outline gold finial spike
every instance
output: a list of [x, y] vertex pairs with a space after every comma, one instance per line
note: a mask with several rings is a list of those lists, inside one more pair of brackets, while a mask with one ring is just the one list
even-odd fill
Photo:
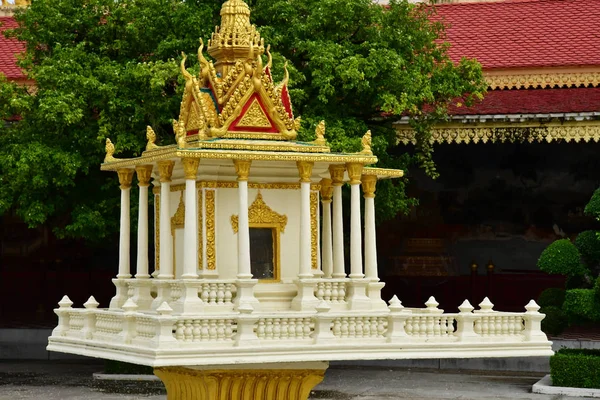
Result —
[[361, 141], [362, 149], [360, 153], [362, 154], [373, 155], [373, 153], [371, 147], [371, 143], [372, 139], [371, 136], [371, 132], [369, 129], [362, 138]]
[[151, 126], [147, 126], [146, 135], [147, 140], [146, 151], [152, 150], [158, 148], [159, 146], [155, 144], [156, 139], [156, 135], [154, 131]]
[[283, 90], [283, 87], [287, 86], [287, 85], [289, 81], [289, 73], [287, 67], [288, 63], [287, 59], [284, 64], [284, 77], [282, 81], [278, 84], [276, 88], [280, 95], [281, 95], [281, 91]]
[[186, 81], [190, 80], [192, 79], [192, 75], [187, 71], [185, 65], [187, 58], [186, 54], [183, 52], [180, 54], [182, 55], [182, 59], [180, 65], [181, 72], [184, 77], [185, 77]]
[[315, 130], [316, 138], [313, 142], [313, 143], [317, 145], [324, 146], [326, 145], [325, 132], [325, 121], [323, 120], [321, 121], [320, 121]]
[[117, 161], [117, 160], [114, 156], [115, 151], [115, 147], [114, 145], [109, 138], [106, 138], [106, 142], [105, 149], [106, 153], [104, 161], [105, 163]]

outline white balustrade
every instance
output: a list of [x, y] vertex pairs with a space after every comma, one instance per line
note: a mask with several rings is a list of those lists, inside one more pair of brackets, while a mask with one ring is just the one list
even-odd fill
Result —
[[192, 342], [215, 341], [232, 341], [237, 330], [237, 322], [232, 318], [187, 318], [185, 319], [178, 319], [174, 325], [175, 337], [178, 341]]
[[347, 284], [347, 280], [343, 279], [326, 279], [318, 282], [315, 292], [315, 296], [321, 301], [325, 301], [329, 303], [346, 303]]
[[298, 339], [309, 339], [314, 331], [314, 324], [311, 317], [301, 317], [297, 318], [289, 317], [284, 317], [280, 318], [259, 318], [256, 328], [256, 333], [259, 339], [264, 340], [275, 340]]
[[349, 317], [342, 317], [334, 318], [332, 325], [332, 332], [335, 337], [342, 338], [382, 338], [386, 336], [388, 322], [386, 317], [372, 317], [353, 316]]
[[525, 321], [522, 314], [514, 313], [493, 312], [495, 313], [489, 315], [483, 314], [478, 314], [474, 322], [474, 332], [482, 336], [503, 336], [522, 335], [525, 328]]
[[202, 283], [200, 291], [200, 297], [206, 305], [232, 305], [235, 294], [236, 287], [234, 281], [211, 281]]
[[405, 331], [408, 336], [423, 337], [437, 337], [454, 335], [455, 330], [455, 316], [446, 314], [442, 315], [429, 315], [431, 314], [415, 315], [414, 314], [406, 319]]

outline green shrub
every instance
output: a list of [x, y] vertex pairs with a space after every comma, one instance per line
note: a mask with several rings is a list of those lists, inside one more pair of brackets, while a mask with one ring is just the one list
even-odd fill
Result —
[[563, 306], [563, 310], [569, 317], [569, 321], [573, 323], [600, 322], [600, 301], [597, 296], [594, 289], [572, 289], [566, 291], [565, 300]]
[[574, 243], [582, 257], [588, 265], [595, 265], [600, 263], [600, 241], [598, 238], [597, 231], [588, 230], [580, 233], [577, 237]]
[[107, 374], [145, 375], [153, 375], [153, 367], [145, 366], [123, 362], [111, 360], [105, 360], [105, 368], [104, 372]]
[[596, 189], [591, 198], [589, 202], [586, 206], [583, 212], [587, 215], [592, 216], [597, 218], [600, 217], [600, 188]]
[[587, 271], [587, 270], [581, 263], [580, 253], [572, 242], [567, 239], [561, 239], [552, 243], [543, 251], [538, 260], [537, 265], [542, 271], [552, 274], [560, 274], [570, 276], [584, 275]]
[[556, 307], [561, 308], [564, 302], [565, 296], [565, 290], [562, 288], [547, 288], [539, 295], [537, 303], [541, 307], [545, 307], [552, 306]]
[[541, 327], [542, 331], [549, 335], [559, 335], [568, 325], [568, 318], [564, 313], [561, 308], [554, 306], [547, 306], [540, 309], [541, 313], [545, 314], [545, 318], [541, 321]]
[[550, 358], [550, 367], [553, 386], [566, 387], [595, 388], [600, 388], [600, 350], [572, 349], [562, 349]]

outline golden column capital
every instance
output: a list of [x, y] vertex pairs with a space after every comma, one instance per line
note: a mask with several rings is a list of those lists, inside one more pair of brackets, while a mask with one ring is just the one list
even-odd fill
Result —
[[165, 182], [163, 183], [171, 182], [172, 173], [174, 168], [175, 162], [170, 160], [162, 160], [157, 163], [159, 169], [160, 181], [161, 183]]
[[298, 161], [296, 162], [300, 177], [300, 182], [311, 182], [311, 179], [312, 171], [314, 163], [310, 161]]
[[135, 169], [138, 181], [138, 186], [142, 187], [146, 187], [150, 185], [149, 184], [151, 178], [151, 174], [153, 169], [153, 165], [139, 165], [135, 167]]
[[133, 169], [125, 168], [119, 168], [121, 169], [117, 169], [118, 177], [121, 189], [128, 189], [131, 187], [134, 170]]
[[199, 165], [200, 161], [198, 158], [183, 158], [183, 161], [182, 159], [184, 169], [185, 179], [188, 180], [192, 179], [195, 180], [196, 178]]
[[332, 180], [327, 178], [323, 178], [320, 183], [321, 187], [320, 191], [321, 197], [323, 202], [331, 201], [332, 199], [333, 193], [333, 189]]
[[329, 166], [329, 170], [332, 180], [333, 187], [334, 186], [339, 186], [343, 185], [344, 173], [346, 169], [345, 165], [341, 164], [334, 164], [336, 165], [331, 165]]
[[363, 164], [359, 163], [347, 163], [346, 166], [350, 180], [350, 184], [360, 184], [361, 182], [361, 177], [363, 168]]
[[375, 197], [375, 193], [377, 180], [377, 176], [373, 175], [362, 175], [361, 179], [364, 196], [366, 198], [373, 198]]
[[233, 160], [237, 176], [238, 176], [238, 181], [248, 181], [250, 168], [251, 166], [251, 160]]

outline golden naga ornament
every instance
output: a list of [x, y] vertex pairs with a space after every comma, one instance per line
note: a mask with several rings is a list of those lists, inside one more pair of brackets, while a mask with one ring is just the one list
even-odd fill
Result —
[[147, 140], [146, 151], [151, 151], [149, 150], [157, 149], [159, 146], [155, 144], [156, 139], [156, 135], [154, 131], [151, 126], [147, 126], [146, 135]]
[[114, 156], [115, 151], [115, 147], [114, 145], [108, 137], [106, 141], [105, 149], [106, 153], [104, 160], [105, 163], [117, 161], [117, 160]]
[[324, 146], [327, 144], [325, 137], [324, 138], [325, 132], [325, 121], [323, 120], [321, 121], [320, 121], [315, 130], [316, 138], [313, 142], [314, 144]]
[[372, 139], [371, 136], [371, 132], [369, 129], [362, 138], [361, 141], [362, 149], [360, 153], [362, 154], [371, 155], [373, 154], [371, 147], [371, 143]]

